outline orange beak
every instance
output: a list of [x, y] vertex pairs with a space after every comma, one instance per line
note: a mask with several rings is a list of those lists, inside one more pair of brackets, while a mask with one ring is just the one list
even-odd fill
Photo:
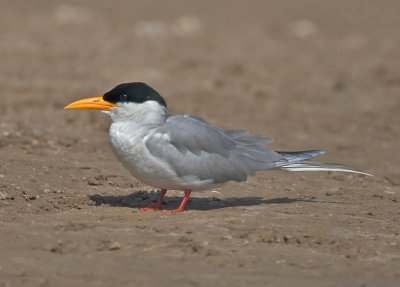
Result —
[[67, 105], [64, 109], [89, 109], [104, 110], [108, 111], [112, 108], [117, 106], [116, 105], [112, 103], [105, 101], [104, 101], [102, 97], [93, 97], [91, 98], [87, 98], [76, 101], [73, 102]]

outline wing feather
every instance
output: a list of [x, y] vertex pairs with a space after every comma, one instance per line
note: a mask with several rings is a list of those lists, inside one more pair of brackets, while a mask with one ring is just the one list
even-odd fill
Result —
[[246, 131], [242, 130], [225, 130], [211, 126], [201, 118], [186, 115], [184, 116], [170, 116], [167, 120], [165, 124], [158, 128], [150, 135], [146, 138], [146, 145], [151, 154], [160, 159], [168, 163], [171, 168], [181, 177], [193, 176], [201, 180], [211, 180], [215, 183], [222, 183], [231, 180], [238, 181], [242, 181], [246, 180], [248, 175], [252, 175], [257, 171], [276, 167], [276, 162], [283, 158], [282, 156], [267, 148], [264, 143], [271, 141], [269, 138], [253, 135]]

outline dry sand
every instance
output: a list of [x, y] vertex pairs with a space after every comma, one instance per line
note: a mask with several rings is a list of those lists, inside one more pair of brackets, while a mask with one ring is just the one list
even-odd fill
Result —
[[[0, 286], [362, 286], [400, 286], [400, 139], [400, 1], [157, 1], [0, 1]], [[278, 150], [297, 150], [323, 148], [328, 152], [321, 160], [348, 164], [375, 175], [371, 177], [339, 173], [313, 173], [263, 172], [243, 183], [231, 183], [215, 191], [193, 194], [185, 213], [175, 214], [137, 211], [157, 196], [155, 192], [129, 175], [111, 153], [107, 140], [108, 117], [96, 111], [64, 111], [63, 106], [73, 100], [102, 94], [117, 84], [129, 81], [144, 81], [155, 87], [166, 99], [172, 113], [198, 114], [214, 124], [227, 128], [243, 128], [277, 138], [272, 147]], [[182, 192], [169, 191], [165, 202], [168, 209], [177, 206]]]

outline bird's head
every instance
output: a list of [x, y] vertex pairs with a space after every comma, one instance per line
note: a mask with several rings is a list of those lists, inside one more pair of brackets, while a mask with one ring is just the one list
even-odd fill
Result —
[[113, 122], [124, 121], [132, 121], [143, 124], [153, 124], [164, 120], [167, 112], [167, 107], [165, 101], [159, 93], [145, 83], [137, 82], [125, 83], [117, 86], [102, 96], [82, 99], [71, 103], [64, 108], [67, 109], [91, 109], [100, 110], [110, 115], [113, 121]]
[[131, 83], [124, 83], [117, 86], [102, 96], [98, 97], [94, 97], [82, 99], [71, 103], [64, 108], [67, 109], [93, 109], [105, 111], [109, 111], [114, 109], [125, 108], [134, 104], [140, 104], [150, 102], [152, 101], [165, 108], [167, 107], [165, 101], [159, 93], [145, 83], [137, 82]]

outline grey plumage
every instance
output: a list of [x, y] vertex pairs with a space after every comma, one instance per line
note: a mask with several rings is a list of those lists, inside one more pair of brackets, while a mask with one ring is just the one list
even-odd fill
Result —
[[283, 157], [279, 154], [265, 147], [265, 142], [269, 140], [263, 137], [252, 135], [245, 131], [241, 130], [236, 131], [230, 130], [226, 131], [209, 125], [203, 120], [197, 117], [185, 115], [186, 116], [170, 116], [165, 123], [154, 131], [146, 140], [146, 146], [152, 155], [166, 162], [170, 165], [172, 170], [175, 170], [180, 177], [191, 176], [195, 176], [202, 180], [211, 180], [216, 184], [223, 183], [230, 180], [237, 181], [245, 181], [248, 175], [253, 175], [256, 171], [268, 169], [276, 167], [276, 163]]
[[199, 117], [187, 115], [184, 116], [169, 116], [165, 123], [156, 129], [147, 137], [145, 142], [148, 149], [152, 155], [167, 163], [180, 177], [194, 176], [201, 180], [208, 180], [218, 184], [228, 181], [245, 181], [249, 175], [253, 175], [258, 171], [276, 168], [282, 168], [288, 170], [297, 170], [301, 167], [306, 171], [309, 166], [292, 165], [323, 154], [322, 150], [315, 150], [296, 152], [276, 152], [266, 147], [266, 144], [272, 142], [271, 138], [251, 134], [244, 130], [226, 130], [212, 126]]
[[325, 151], [321, 150], [308, 150], [306, 151], [297, 151], [293, 152], [281, 151], [277, 151], [277, 153], [281, 155], [284, 158], [277, 164], [280, 166], [284, 166], [293, 163], [305, 161], [321, 155], [325, 154]]

